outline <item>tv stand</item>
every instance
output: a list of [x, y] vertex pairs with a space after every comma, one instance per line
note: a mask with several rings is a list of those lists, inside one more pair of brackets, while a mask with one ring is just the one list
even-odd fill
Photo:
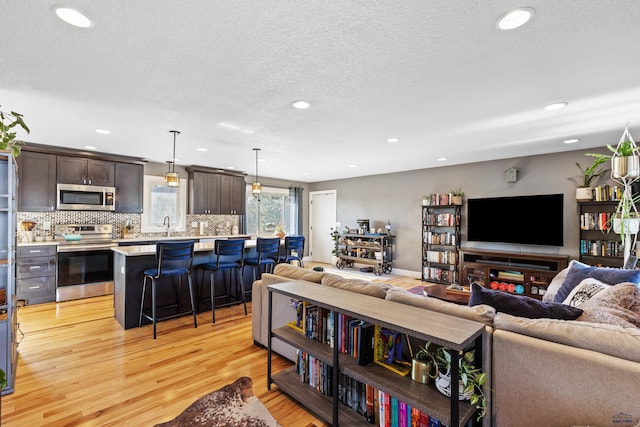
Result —
[[548, 286], [557, 273], [568, 266], [568, 255], [556, 255], [516, 253], [470, 249], [462, 248], [460, 252], [461, 285], [469, 286], [471, 282], [477, 282], [488, 288], [495, 289], [519, 295], [524, 295], [539, 299], [545, 294]]

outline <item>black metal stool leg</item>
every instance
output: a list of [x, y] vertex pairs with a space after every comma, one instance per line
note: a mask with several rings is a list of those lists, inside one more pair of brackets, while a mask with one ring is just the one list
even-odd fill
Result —
[[153, 277], [152, 280], [152, 311], [153, 333], [153, 339], [156, 339], [156, 322], [157, 318], [156, 311], [156, 281]]

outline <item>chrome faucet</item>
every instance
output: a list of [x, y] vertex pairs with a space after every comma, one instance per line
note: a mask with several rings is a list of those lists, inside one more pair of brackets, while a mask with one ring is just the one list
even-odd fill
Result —
[[165, 216], [163, 220], [163, 225], [166, 225], [166, 236], [169, 237], [170, 237], [170, 218], [169, 216]]

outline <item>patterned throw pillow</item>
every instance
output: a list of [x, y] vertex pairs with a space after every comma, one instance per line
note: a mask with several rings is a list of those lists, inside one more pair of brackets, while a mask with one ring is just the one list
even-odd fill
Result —
[[580, 282], [569, 294], [562, 304], [567, 304], [573, 306], [577, 306], [589, 300], [599, 292], [611, 286], [593, 278], [587, 278]]

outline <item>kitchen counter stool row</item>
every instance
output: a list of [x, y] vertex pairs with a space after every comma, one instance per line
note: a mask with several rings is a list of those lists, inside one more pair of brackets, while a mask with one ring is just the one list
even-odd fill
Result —
[[[196, 312], [212, 308], [212, 322], [215, 322], [215, 309], [226, 306], [242, 304], [247, 315], [246, 300], [251, 293], [251, 285], [262, 272], [271, 271], [276, 262], [301, 262], [304, 244], [304, 236], [291, 236], [286, 238], [283, 246], [279, 238], [260, 238], [256, 240], [234, 239], [221, 239], [206, 243], [196, 243], [192, 241], [160, 242], [155, 245], [121, 248], [114, 248], [114, 301], [116, 318], [125, 329], [142, 325], [147, 320], [153, 324], [153, 334], [156, 338], [156, 325], [158, 321], [185, 315], [194, 315], [194, 327], [197, 327]], [[166, 250], [182, 250], [183, 259], [167, 260]], [[292, 252], [293, 240], [301, 243]], [[184, 277], [189, 286], [182, 286]]]

